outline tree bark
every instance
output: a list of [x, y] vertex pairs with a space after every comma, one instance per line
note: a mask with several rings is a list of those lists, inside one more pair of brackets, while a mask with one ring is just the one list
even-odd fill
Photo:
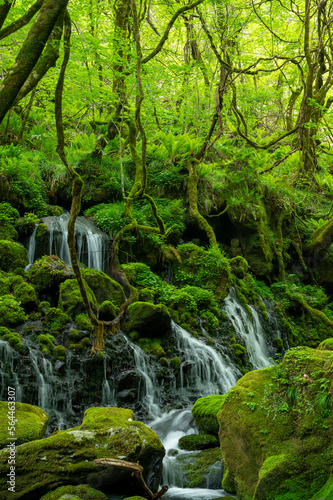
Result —
[[17, 96], [39, 59], [43, 51], [49, 37], [59, 17], [64, 11], [67, 6], [69, 0], [46, 0], [41, 9], [23, 44], [14, 64], [8, 72], [0, 87], [0, 123], [2, 122], [6, 114], [13, 104]]

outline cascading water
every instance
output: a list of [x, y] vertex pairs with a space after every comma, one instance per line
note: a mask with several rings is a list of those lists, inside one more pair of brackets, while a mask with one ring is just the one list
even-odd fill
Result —
[[[81, 216], [77, 218], [75, 225], [75, 241], [78, 260], [89, 267], [96, 270], [107, 271], [108, 265], [109, 246], [110, 238], [104, 233], [90, 220]], [[42, 218], [42, 222], [47, 225], [49, 232], [49, 236], [48, 247], [44, 249], [44, 254], [52, 255], [56, 255], [67, 264], [71, 264], [69, 249], [67, 242], [69, 213], [65, 212], [59, 217], [54, 216]], [[28, 246], [29, 266], [34, 262], [36, 251], [36, 236], [37, 226], [29, 240]]]
[[252, 306], [249, 306], [252, 313], [252, 318], [250, 318], [247, 312], [236, 296], [235, 290], [232, 290], [225, 300], [222, 310], [226, 313], [227, 318], [231, 321], [236, 333], [245, 343], [250, 362], [252, 363], [254, 369], [267, 367], [271, 365], [270, 354], [258, 313]]
[[7, 391], [9, 386], [15, 388], [15, 398], [17, 402], [22, 402], [23, 398], [23, 391], [21, 386], [19, 382], [18, 376], [14, 368], [14, 361], [17, 354], [14, 349], [10, 346], [8, 342], [0, 339], [0, 375], [1, 373], [0, 398], [2, 400], [7, 400]]
[[38, 223], [35, 227], [33, 232], [29, 240], [28, 249], [28, 262], [29, 262], [25, 269], [25, 272], [27, 272], [30, 268], [34, 261], [36, 248], [36, 235], [38, 227]]

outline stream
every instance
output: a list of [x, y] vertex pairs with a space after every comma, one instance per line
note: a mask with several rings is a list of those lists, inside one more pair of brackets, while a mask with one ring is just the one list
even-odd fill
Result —
[[[124, 406], [134, 409], [137, 418], [141, 419], [158, 434], [166, 450], [163, 466], [163, 483], [170, 487], [164, 498], [179, 500], [213, 499], [229, 495], [220, 489], [223, 471], [221, 463], [217, 463], [207, 475], [205, 488], [184, 488], [184, 478], [176, 457], [196, 453], [179, 450], [178, 439], [185, 435], [199, 433], [191, 414], [191, 406], [200, 397], [215, 394], [225, 394], [242, 375], [233, 363], [226, 347], [216, 340], [209, 339], [203, 328], [201, 338], [196, 338], [174, 322], [171, 335], [173, 339], [175, 354], [181, 361], [178, 376], [170, 368], [166, 381], [156, 377], [160, 366], [154, 357], [147, 354], [122, 333], [113, 336], [107, 343], [101, 366], [96, 368], [92, 360], [76, 361], [68, 350], [65, 363], [56, 362], [54, 366], [43, 354], [36, 343], [28, 337], [22, 337], [27, 354], [24, 368], [20, 368], [19, 356], [6, 341], [0, 340], [1, 399], [5, 399], [7, 385], [12, 384], [16, 389], [17, 401], [38, 405], [50, 415], [51, 428], [66, 429], [76, 425], [82, 416], [81, 409], [91, 405], [104, 406]], [[245, 344], [253, 369], [266, 367], [271, 364], [272, 349], [267, 343], [259, 315], [253, 306], [251, 319], [233, 289], [224, 302], [222, 309], [235, 332], [235, 336]], [[107, 236], [96, 228], [90, 220], [80, 216], [76, 225], [76, 242], [79, 260], [85, 262], [89, 267], [105, 271], [109, 241]], [[49, 227], [48, 254], [55, 253], [65, 262], [70, 263], [67, 242], [68, 213], [58, 217], [49, 217], [42, 220]], [[29, 266], [37, 259], [36, 229], [28, 242]], [[82, 390], [90, 380], [97, 402], [82, 396]], [[274, 326], [274, 312], [268, 309], [269, 323]], [[38, 321], [27, 326], [38, 328]], [[132, 381], [133, 388], [128, 389], [128, 379]]]

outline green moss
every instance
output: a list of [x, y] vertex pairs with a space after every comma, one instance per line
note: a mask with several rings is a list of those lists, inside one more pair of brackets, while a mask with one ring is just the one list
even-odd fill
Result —
[[224, 466], [224, 470], [222, 482], [222, 487], [227, 493], [236, 494], [236, 489], [234, 480], [232, 476], [226, 466]]
[[[60, 289], [58, 307], [64, 312], [70, 316], [74, 318], [78, 314], [85, 312], [84, 305], [81, 296], [79, 287], [76, 280], [69, 279], [60, 284]], [[97, 312], [98, 306], [97, 301], [93, 292], [84, 280], [84, 285], [86, 290], [89, 302], [91, 307], [94, 312]]]
[[170, 365], [175, 371], [179, 370], [181, 363], [181, 359], [179, 357], [175, 357], [170, 360]]
[[161, 357], [159, 360], [160, 363], [162, 367], [167, 367], [169, 366], [169, 362], [168, 361], [165, 357]]
[[88, 268], [82, 271], [82, 275], [85, 280], [87, 284], [94, 293], [98, 303], [101, 304], [105, 301], [109, 301], [113, 302], [116, 307], [119, 307], [126, 301], [124, 291], [120, 284], [113, 280], [111, 278], [101, 271]]
[[202, 434], [198, 435], [190, 435], [184, 436], [179, 439], [178, 444], [179, 448], [187, 451], [200, 450], [212, 448], [215, 448], [219, 446], [219, 442], [216, 436], [209, 434]]
[[283, 342], [281, 338], [274, 338], [272, 342], [274, 347], [278, 350], [276, 351], [280, 353], [283, 351]]
[[75, 316], [75, 322], [77, 326], [80, 330], [85, 330], [91, 332], [92, 330], [91, 324], [90, 322], [87, 314], [79, 314]]
[[42, 301], [41, 303], [40, 301], [38, 308], [41, 313], [45, 314], [47, 310], [51, 307], [49, 302], [47, 301]]
[[[59, 431], [47, 438], [23, 444], [16, 448], [16, 493], [12, 494], [13, 500], [17, 499], [24, 495], [34, 498], [38, 498], [61, 486], [85, 483], [89, 483], [89, 479], [97, 476], [102, 490], [119, 474], [110, 470], [97, 470], [93, 460], [100, 458], [116, 458], [139, 463], [144, 467], [144, 477], [153, 491], [157, 490], [160, 476], [164, 449], [157, 435], [142, 423], [134, 421], [134, 415], [132, 411], [119, 408], [91, 408], [86, 411], [81, 426], [65, 431]], [[6, 490], [6, 476], [8, 469], [8, 459], [7, 452], [0, 453], [0, 491]]]
[[55, 346], [53, 349], [53, 354], [55, 358], [61, 361], [65, 361], [66, 357], [66, 348], [60, 345], [59, 346]]
[[13, 287], [14, 295], [15, 297], [26, 312], [29, 312], [37, 309], [38, 305], [38, 300], [36, 292], [33, 286], [25, 282], [21, 282], [21, 283]]
[[230, 264], [232, 273], [234, 274], [239, 278], [244, 278], [249, 269], [249, 266], [246, 260], [246, 259], [241, 256], [236, 256], [230, 260]]
[[149, 354], [155, 355], [160, 357], [165, 355], [164, 349], [162, 348], [160, 339], [140, 338], [139, 342], [138, 343], [141, 348], [146, 352]]
[[117, 317], [119, 309], [114, 305], [114, 303], [109, 300], [105, 300], [100, 306], [99, 309], [99, 319], [103, 321], [111, 321], [115, 319]]
[[22, 348], [23, 347], [21, 338], [19, 333], [15, 332], [11, 332], [10, 330], [5, 327], [0, 327], [0, 337], [4, 340], [8, 342], [15, 350], [19, 352]]
[[287, 351], [282, 364], [270, 368], [249, 372], [226, 394], [218, 415], [220, 426], [219, 436], [225, 465], [234, 481], [239, 497], [248, 500], [285, 500], [290, 499], [307, 500], [324, 486], [330, 473], [330, 465], [333, 461], [333, 447], [331, 441], [331, 430], [333, 426], [330, 391], [332, 380], [332, 369], [333, 355], [331, 351], [299, 348]]
[[237, 344], [233, 344], [233, 350], [235, 354], [244, 365], [246, 357], [247, 352], [245, 347], [241, 345], [236, 343]]
[[51, 307], [46, 310], [45, 317], [45, 323], [48, 328], [57, 334], [61, 331], [64, 326], [71, 321], [71, 318], [65, 313], [59, 309], [57, 308]]
[[21, 267], [25, 268], [27, 266], [28, 262], [27, 250], [23, 246], [11, 241], [7, 240], [0, 240], [0, 269], [6, 272], [10, 272], [15, 270], [16, 268]]
[[333, 500], [333, 476], [330, 476], [330, 477], [324, 486], [315, 494], [311, 500], [319, 500], [323, 499], [328, 500]]
[[222, 472], [222, 465], [221, 460], [222, 458], [220, 448], [212, 448], [210, 449], [206, 449], [192, 455], [179, 455], [176, 459], [179, 465], [186, 474], [185, 485], [190, 488], [206, 488], [206, 477], [207, 475], [216, 463]]
[[143, 288], [140, 292], [140, 301], [154, 304], [154, 294], [155, 296], [154, 290], [152, 290], [148, 288]]
[[45, 354], [50, 355], [53, 351], [55, 340], [55, 339], [52, 335], [48, 334], [41, 334], [39, 335], [38, 336], [38, 343], [41, 351]]
[[227, 296], [229, 292], [231, 283], [230, 265], [228, 259], [224, 257], [218, 249], [214, 248], [207, 250], [192, 243], [178, 245], [177, 249], [180, 254], [182, 263], [174, 262], [176, 284], [183, 286], [189, 285], [210, 290], [214, 293], [215, 297], [221, 300]]
[[203, 431], [209, 433], [215, 434], [217, 435], [219, 431], [219, 426], [217, 418], [217, 415], [224, 400], [225, 396], [223, 395], [213, 395], [197, 399], [192, 409], [192, 414], [194, 418], [196, 425]]
[[105, 494], [87, 485], [82, 485], [74, 486], [70, 485], [60, 487], [53, 491], [43, 496], [40, 500], [59, 500], [66, 497], [71, 499], [77, 498], [81, 500], [108, 500]]
[[35, 262], [30, 269], [27, 274], [29, 281], [35, 286], [37, 291], [52, 296], [58, 293], [60, 283], [65, 281], [74, 276], [72, 269], [56, 256], [52, 255], [53, 256], [45, 256]]
[[171, 318], [166, 306], [162, 304], [155, 305], [143, 302], [135, 302], [128, 307], [129, 321], [123, 324], [123, 328], [125, 332], [129, 332], [133, 330], [137, 331], [140, 335], [144, 335], [146, 337], [151, 337], [156, 335], [156, 333], [163, 335], [169, 330], [171, 323]]
[[23, 323], [26, 319], [25, 313], [23, 309], [16, 300], [13, 296], [8, 294], [6, 295], [0, 296], [0, 324], [6, 326], [12, 326], [20, 324], [18, 323]]
[[329, 338], [320, 343], [320, 346], [319, 344], [318, 349], [322, 350], [326, 350], [333, 351], [333, 338]]
[[[44, 411], [36, 406], [15, 402], [15, 428], [16, 446], [20, 445], [27, 442], [42, 438], [45, 433], [48, 421], [48, 416]], [[0, 401], [0, 449], [7, 447], [9, 434], [8, 433], [8, 412], [9, 410], [7, 401]]]

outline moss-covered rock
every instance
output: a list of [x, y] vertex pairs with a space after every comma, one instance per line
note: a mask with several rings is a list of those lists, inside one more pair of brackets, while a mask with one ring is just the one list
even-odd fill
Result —
[[239, 278], [244, 278], [245, 274], [249, 271], [249, 266], [245, 258], [241, 256], [236, 256], [230, 260], [230, 264], [232, 272]]
[[248, 373], [226, 394], [218, 415], [220, 426], [219, 436], [225, 465], [228, 471], [228, 483], [236, 487], [237, 494], [241, 500], [307, 500], [311, 498], [327, 498], [317, 496], [317, 492], [324, 491], [332, 471], [333, 463], [333, 442], [332, 438], [333, 422], [331, 388], [333, 384], [332, 368], [333, 352], [326, 350], [315, 350], [308, 348], [297, 348], [288, 351], [281, 365]]
[[60, 283], [61, 283], [75, 276], [70, 266], [67, 265], [56, 256], [52, 255], [50, 256], [45, 256], [35, 262], [30, 269], [27, 274], [29, 281], [34, 285], [42, 300], [47, 300], [53, 304], [58, 297]]
[[198, 450], [202, 450], [211, 448], [215, 448], [219, 446], [219, 442], [216, 436], [209, 434], [201, 434], [199, 435], [187, 435], [180, 438], [178, 442], [178, 445], [180, 449], [188, 451]]
[[177, 466], [182, 477], [182, 483], [184, 488], [206, 488], [217, 489], [220, 487], [222, 478], [222, 458], [220, 448], [213, 448], [211, 449], [206, 449], [197, 453], [185, 454], [181, 454], [176, 457]]
[[14, 287], [13, 292], [15, 297], [26, 312], [29, 312], [38, 309], [38, 298], [35, 289], [32, 285], [25, 282], [21, 282], [21, 283]]
[[[82, 300], [80, 290], [76, 280], [69, 279], [60, 284], [59, 300], [58, 307], [64, 312], [73, 318], [77, 315], [85, 312], [85, 308]], [[98, 306], [96, 298], [93, 292], [83, 279], [86, 290], [89, 302], [91, 307], [94, 312], [97, 312]]]
[[68, 315], [58, 308], [55, 308], [51, 307], [46, 310], [45, 315], [45, 325], [51, 330], [56, 333], [59, 333], [64, 326], [71, 321], [71, 319]]
[[[15, 402], [15, 437], [17, 438], [15, 442], [17, 446], [30, 441], [41, 439], [45, 433], [48, 421], [48, 415], [43, 410], [36, 406]], [[9, 435], [8, 432], [8, 413], [9, 409], [7, 401], [0, 401], [0, 449], [7, 447]]]
[[126, 300], [124, 291], [120, 284], [113, 280], [111, 278], [101, 271], [88, 268], [84, 270], [83, 269], [82, 274], [88, 285], [94, 293], [98, 303], [101, 304], [105, 301], [109, 301], [113, 302], [116, 307], [120, 307]]
[[[91, 408], [86, 410], [81, 426], [65, 431], [59, 431], [45, 439], [23, 444], [16, 448], [16, 492], [10, 494], [13, 500], [21, 498], [28, 499], [36, 499], [61, 486], [76, 485], [82, 483], [97, 486], [102, 489], [114, 482], [125, 479], [127, 485], [131, 483], [130, 473], [125, 473], [118, 470], [95, 466], [94, 460], [98, 458], [115, 458], [140, 463], [144, 469], [144, 476], [147, 483], [153, 491], [157, 490], [160, 479], [164, 449], [157, 435], [142, 423], [135, 421], [133, 412], [124, 408]], [[3, 449], [0, 453], [0, 491], [7, 491], [8, 449]], [[138, 488], [136, 482], [133, 488]]]
[[123, 328], [125, 332], [136, 331], [141, 335], [148, 337], [162, 336], [169, 330], [171, 323], [171, 318], [168, 310], [166, 306], [162, 304], [154, 305], [150, 303], [140, 302], [135, 302], [129, 306], [128, 310], [129, 316], [129, 321], [123, 324]]
[[27, 250], [21, 245], [15, 242], [7, 240], [0, 240], [0, 269], [6, 272], [11, 272], [20, 267], [26, 268], [28, 262], [28, 257]]
[[103, 321], [111, 321], [116, 318], [117, 315], [119, 310], [114, 304], [114, 303], [108, 300], [103, 302], [100, 306], [99, 311], [99, 319]]
[[105, 494], [87, 485], [83, 484], [82, 485], [74, 486], [70, 485], [57, 488], [56, 490], [46, 494], [39, 500], [51, 500], [72, 499], [77, 498], [80, 500], [108, 500]]
[[77, 326], [80, 330], [83, 330], [91, 332], [92, 330], [91, 324], [89, 318], [87, 314], [79, 314], [75, 316], [75, 322]]
[[19, 333], [10, 331], [8, 328], [0, 326], [0, 338], [1, 338], [9, 343], [13, 349], [14, 349], [19, 352], [22, 348], [23, 346], [20, 334]]
[[326, 350], [333, 351], [333, 338], [329, 338], [320, 343], [320, 345], [318, 347], [319, 350]]
[[195, 402], [192, 408], [192, 414], [194, 418], [196, 425], [203, 431], [207, 433], [218, 434], [219, 430], [219, 424], [217, 419], [217, 415], [225, 396], [223, 395], [214, 395], [200, 398]]
[[12, 295], [8, 294], [6, 295], [0, 296], [0, 324], [4, 326], [12, 326], [17, 325], [24, 322], [26, 318], [25, 313], [23, 309], [15, 298]]
[[47, 355], [51, 355], [53, 351], [55, 340], [55, 339], [52, 335], [48, 334], [42, 334], [38, 335], [38, 342], [40, 349], [43, 353]]

